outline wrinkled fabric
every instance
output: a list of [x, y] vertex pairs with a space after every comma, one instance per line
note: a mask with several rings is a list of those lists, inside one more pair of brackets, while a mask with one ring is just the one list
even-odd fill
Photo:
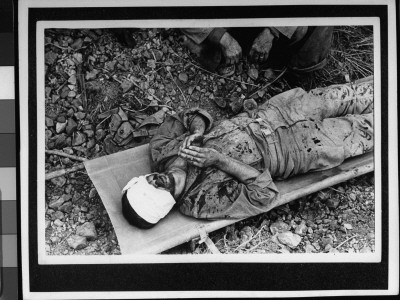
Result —
[[[269, 61], [271, 65], [279, 65], [279, 63], [285, 65], [291, 70], [297, 73], [308, 73], [323, 68], [326, 64], [326, 58], [328, 57], [332, 42], [333, 30], [333, 26], [279, 26], [275, 27], [268, 27], [275, 36], [272, 49], [269, 54]], [[245, 52], [249, 51], [254, 40], [264, 28], [262, 27], [255, 27], [239, 28], [235, 27], [225, 28], [181, 28], [180, 31], [197, 44], [209, 50], [200, 53], [203, 62], [209, 61], [206, 56], [213, 57], [216, 51], [220, 51], [219, 48], [211, 47], [211, 45], [218, 44], [222, 36], [225, 32], [229, 32], [238, 42]], [[211, 71], [215, 71], [211, 67]]]
[[[229, 28], [218, 28], [208, 27], [206, 28], [181, 28], [180, 31], [193, 40], [195, 43], [200, 44], [208, 38], [216, 43], [222, 37], [223, 33], [227, 31], [229, 32]], [[298, 27], [296, 26], [281, 26], [277, 27], [271, 27], [272, 32], [277, 32], [277, 36], [279, 33], [290, 39]]]
[[[250, 116], [245, 112], [229, 120], [225, 120], [211, 127], [207, 127], [203, 147], [209, 147], [237, 160], [252, 166], [261, 172], [259, 176], [246, 184], [219, 170], [211, 167], [203, 169], [188, 165], [185, 190], [177, 202], [182, 213], [193, 217], [212, 219], [249, 217], [270, 210], [274, 205], [278, 191], [272, 179], [284, 179], [297, 174], [326, 169], [339, 165], [347, 158], [373, 150], [373, 81], [354, 86], [348, 85], [338, 85], [306, 92], [299, 88], [293, 89], [272, 98], [259, 107], [257, 111]], [[185, 113], [166, 120], [150, 145], [152, 158], [161, 172], [176, 156], [188, 129], [185, 125]], [[205, 116], [206, 112], [199, 109], [195, 113]], [[206, 117], [207, 124], [213, 123]]]

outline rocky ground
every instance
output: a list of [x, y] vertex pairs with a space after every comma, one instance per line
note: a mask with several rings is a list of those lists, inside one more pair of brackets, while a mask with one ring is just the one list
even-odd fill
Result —
[[[186, 108], [199, 106], [208, 110], [216, 120], [228, 117], [241, 110], [243, 100], [251, 96], [259, 103], [285, 90], [299, 86], [307, 90], [316, 87], [358, 79], [372, 74], [372, 30], [365, 27], [337, 27], [334, 34], [334, 41], [327, 67], [306, 77], [294, 78], [278, 70], [274, 70], [251, 64], [244, 60], [232, 76], [225, 78], [209, 72], [198, 66], [193, 57], [179, 44], [179, 33], [168, 29], [143, 29], [130, 33], [136, 42], [135, 47], [124, 46], [116, 38], [115, 32], [104, 30], [47, 30], [45, 38], [46, 86], [46, 175], [53, 175], [60, 171], [73, 168], [72, 172], [46, 180], [46, 252], [51, 255], [88, 255], [121, 254], [116, 236], [107, 213], [97, 193], [85, 171], [81, 167], [81, 159], [91, 159], [142, 144], [147, 142], [166, 114]], [[261, 215], [239, 222], [209, 235], [221, 253], [375, 252], [375, 211], [373, 174], [368, 174], [292, 202]], [[210, 252], [204, 244], [186, 243], [164, 253], [202, 254]]]

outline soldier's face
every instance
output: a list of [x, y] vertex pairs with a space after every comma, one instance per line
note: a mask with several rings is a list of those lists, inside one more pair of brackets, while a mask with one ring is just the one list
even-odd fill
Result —
[[173, 174], [166, 172], [168, 173], [153, 173], [147, 176], [146, 178], [149, 184], [150, 184], [159, 189], [167, 190], [168, 191], [172, 194], [174, 193], [175, 187], [175, 181], [172, 175]]

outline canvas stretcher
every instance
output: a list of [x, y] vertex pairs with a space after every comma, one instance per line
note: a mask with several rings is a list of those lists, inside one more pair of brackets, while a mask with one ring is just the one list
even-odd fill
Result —
[[[151, 172], [150, 165], [149, 148], [148, 144], [84, 162], [87, 171], [108, 213], [116, 233], [122, 254], [157, 254], [194, 239], [239, 221], [239, 219], [231, 220], [202, 220], [185, 216], [175, 208], [153, 228], [145, 230], [137, 228], [129, 224], [122, 215], [121, 206], [121, 190], [132, 177], [146, 174]], [[350, 179], [374, 171], [373, 151], [347, 160], [341, 165], [332, 169], [300, 175], [284, 181], [277, 181], [276, 185], [280, 192], [276, 206], [282, 205], [299, 198]]]

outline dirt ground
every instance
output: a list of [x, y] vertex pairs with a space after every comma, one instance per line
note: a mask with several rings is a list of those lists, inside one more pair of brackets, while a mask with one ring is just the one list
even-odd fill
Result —
[[[188, 107], [200, 107], [205, 109], [217, 120], [229, 117], [240, 111], [242, 101], [250, 95], [259, 103], [266, 101], [273, 96], [294, 87], [301, 87], [305, 90], [358, 79], [372, 74], [373, 66], [372, 28], [343, 26], [335, 28], [333, 44], [326, 68], [309, 75], [295, 78], [281, 71], [254, 65], [244, 60], [233, 75], [225, 78], [201, 68], [190, 53], [179, 42], [179, 32], [169, 29], [141, 29], [130, 33], [136, 43], [135, 47], [123, 46], [112, 31], [95, 29], [87, 30], [53, 29], [47, 30], [45, 38], [46, 86], [46, 174], [80, 165], [79, 158], [91, 159], [148, 142], [151, 136], [138, 136], [122, 144], [116, 136], [121, 135], [119, 125], [127, 120], [125, 130], [137, 130], [142, 127], [150, 131], [158, 126], [156, 112], [178, 112]], [[375, 212], [374, 177], [371, 173], [297, 200], [258, 216], [250, 218], [209, 234], [220, 253], [276, 253], [361, 252], [366, 253], [375, 251]], [[121, 254], [116, 236], [106, 210], [84, 169], [79, 170], [46, 181], [46, 252], [50, 255], [116, 255]], [[205, 245], [190, 242], [169, 250], [164, 254], [202, 254], [211, 252]], [[290, 237], [288, 242], [278, 238], [276, 234], [284, 232]], [[60, 151], [71, 156], [61, 156], [50, 151]]]

